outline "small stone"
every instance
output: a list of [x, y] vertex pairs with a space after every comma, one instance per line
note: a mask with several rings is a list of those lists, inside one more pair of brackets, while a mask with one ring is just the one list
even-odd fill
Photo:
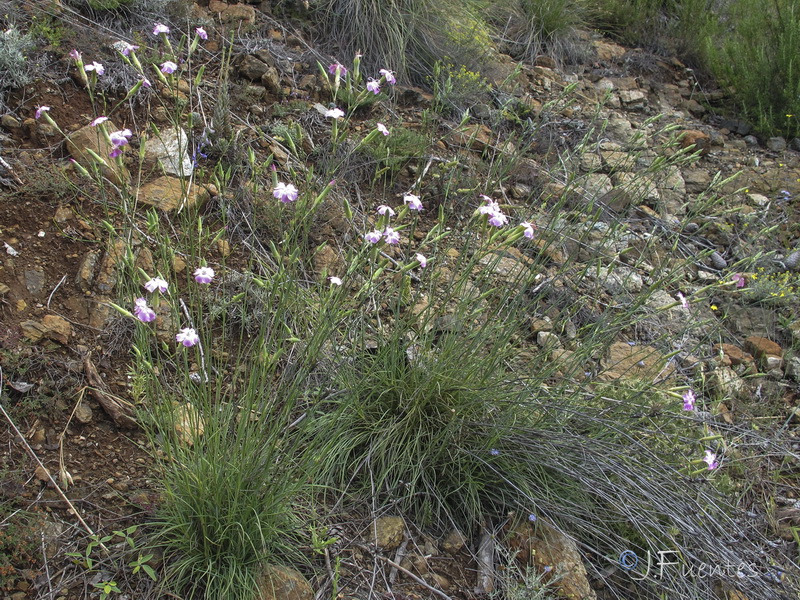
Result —
[[93, 251], [89, 251], [84, 256], [80, 264], [74, 281], [81, 291], [86, 292], [90, 290], [95, 276], [95, 269], [100, 256], [99, 253]]
[[786, 140], [782, 137], [772, 137], [767, 140], [766, 146], [770, 150], [776, 152], [782, 152], [786, 150], [787, 146]]
[[21, 122], [17, 118], [10, 114], [4, 114], [0, 119], [0, 125], [7, 129], [17, 129], [21, 127]]
[[36, 267], [38, 268], [25, 270], [23, 274], [25, 287], [30, 294], [35, 298], [40, 296], [44, 290], [45, 280], [45, 275], [44, 270], [40, 267]]
[[42, 324], [46, 329], [46, 337], [57, 341], [66, 345], [71, 334], [71, 325], [68, 321], [61, 317], [56, 315], [46, 315], [42, 320]]
[[540, 331], [537, 335], [537, 344], [542, 348], [546, 350], [552, 350], [561, 348], [561, 344], [560, 340], [556, 334], [548, 331]]
[[379, 518], [374, 521], [370, 530], [370, 537], [367, 541], [375, 544], [380, 550], [393, 550], [398, 547], [404, 538], [405, 528], [405, 522], [402, 517], [396, 516], [388, 516]]
[[679, 141], [682, 148], [689, 148], [693, 146], [695, 151], [700, 150], [700, 153], [703, 157], [709, 153], [711, 145], [711, 140], [709, 134], [696, 130], [686, 130], [680, 134]]
[[459, 530], [454, 529], [444, 539], [441, 544], [443, 551], [451, 555], [455, 555], [465, 548], [467, 541], [466, 537]]
[[77, 421], [82, 424], [87, 424], [91, 422], [93, 415], [91, 407], [86, 403], [81, 401], [77, 404], [74, 415]]

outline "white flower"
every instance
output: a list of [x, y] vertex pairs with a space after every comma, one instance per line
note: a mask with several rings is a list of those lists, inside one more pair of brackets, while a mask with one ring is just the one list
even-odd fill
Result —
[[411, 194], [406, 194], [404, 197], [404, 203], [408, 204], [410, 210], [419, 211], [423, 211], [423, 206], [421, 201], [419, 197], [415, 195]]
[[338, 119], [343, 118], [345, 114], [341, 109], [337, 108], [333, 108], [326, 111], [325, 116], [331, 118]]

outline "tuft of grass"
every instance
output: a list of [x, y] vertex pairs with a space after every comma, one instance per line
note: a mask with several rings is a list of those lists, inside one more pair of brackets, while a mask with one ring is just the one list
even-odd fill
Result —
[[489, 10], [493, 22], [497, 30], [497, 36], [511, 55], [521, 60], [532, 62], [540, 55], [545, 54], [560, 62], [569, 62], [575, 58], [578, 31], [586, 27], [589, 21], [589, 8], [587, 0], [506, 0], [502, 2], [493, 3]]

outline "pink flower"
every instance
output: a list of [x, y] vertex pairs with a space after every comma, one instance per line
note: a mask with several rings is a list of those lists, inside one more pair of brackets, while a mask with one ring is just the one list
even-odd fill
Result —
[[676, 297], [680, 303], [682, 308], [687, 309], [689, 308], [689, 303], [687, 299], [683, 293], [679, 292], [676, 295]]
[[161, 72], [165, 74], [171, 74], [175, 72], [178, 68], [177, 64], [171, 61], [165, 61], [161, 66]]
[[131, 130], [125, 128], [124, 130], [116, 131], [109, 134], [109, 137], [113, 146], [112, 150], [108, 153], [110, 157], [115, 158], [122, 154], [122, 147], [128, 145], [129, 139], [132, 135]]
[[501, 227], [507, 224], [508, 220], [507, 216], [501, 212], [496, 212], [490, 216], [488, 222], [492, 225], [496, 227]]
[[342, 77], [346, 76], [348, 69], [339, 63], [337, 62], [329, 65], [328, 70], [330, 74], [338, 75]]
[[377, 130], [385, 136], [388, 136], [390, 133], [386, 126], [385, 125], [381, 123], [377, 123], [376, 128]]
[[146, 77], [142, 76], [140, 76], [142, 83], [142, 87], [146, 88], [150, 88], [151, 87], [151, 83]]
[[342, 285], [342, 281], [339, 277], [333, 276], [329, 277], [328, 278], [329, 282], [334, 285], [341, 286]]
[[153, 35], [165, 34], [169, 34], [171, 29], [167, 26], [160, 23], [154, 23]]
[[379, 82], [371, 78], [366, 85], [366, 89], [376, 95], [380, 93], [380, 87]]
[[745, 286], [746, 282], [746, 278], [741, 273], [737, 273], [732, 276], [732, 281], [735, 282], [735, 286], [738, 290], [738, 288], [742, 288]]
[[35, 119], [39, 119], [43, 113], [51, 110], [51, 106], [40, 106], [36, 109], [35, 114]]
[[685, 392], [682, 397], [684, 404], [683, 409], [687, 411], [693, 411], [695, 408], [696, 396], [694, 392], [690, 389]]
[[139, 48], [139, 46], [133, 45], [127, 42], [120, 40], [111, 45], [124, 56], [129, 56], [133, 52]]
[[393, 86], [396, 82], [396, 78], [393, 72], [387, 69], [380, 69], [379, 73], [380, 73], [382, 77], [386, 79], [386, 82]]
[[200, 340], [198, 335], [194, 328], [183, 328], [176, 336], [176, 341], [180, 343], [186, 347], [190, 347], [196, 345]]
[[424, 269], [427, 265], [427, 258], [423, 255], [420, 253], [416, 253], [415, 255], [415, 259], [420, 263], [420, 267]]
[[107, 121], [109, 117], [103, 116], [99, 116], [90, 123], [90, 126], [94, 127]]
[[707, 463], [708, 466], [708, 470], [712, 470], [716, 469], [719, 465], [716, 454], [710, 450], [706, 450], [705, 457], [704, 455], [703, 461]]
[[104, 66], [94, 60], [93, 62], [84, 66], [84, 70], [87, 72], [91, 72], [94, 71], [98, 76], [102, 76], [104, 73]]
[[80, 52], [75, 49], [74, 49], [70, 51], [69, 56], [74, 60], [77, 62], [81, 61], [82, 57]]
[[383, 233], [384, 238], [387, 244], [393, 245], [399, 243], [400, 239], [400, 234], [391, 227], [386, 227]]
[[376, 210], [378, 214], [379, 214], [384, 216], [388, 214], [391, 218], [391, 216], [395, 216], [395, 212], [392, 208], [387, 205], [379, 205]]
[[114, 146], [118, 147], [128, 145], [130, 137], [132, 136], [132, 132], [130, 129], [118, 130], [120, 131], [111, 132], [109, 135], [111, 141]]
[[337, 108], [333, 108], [326, 111], [325, 116], [330, 118], [339, 119], [344, 117], [345, 113], [341, 109]]
[[134, 315], [142, 322], [151, 322], [156, 319], [156, 314], [154, 310], [148, 306], [145, 298], [137, 298], [135, 301]]
[[423, 205], [419, 197], [415, 195], [409, 193], [409, 194], [404, 195], [404, 203], [409, 206], [409, 210], [420, 211], [424, 209]]
[[196, 35], [201, 39], [203, 40], [207, 40], [208, 39], [208, 35], [206, 31], [201, 27], [197, 27], [195, 30]]
[[168, 283], [163, 279], [159, 277], [155, 277], [150, 280], [143, 285], [148, 292], [153, 293], [157, 290], [161, 292], [162, 294], [167, 292], [168, 288]]
[[498, 203], [486, 195], [480, 195], [486, 204], [478, 208], [478, 212], [481, 214], [485, 214], [489, 216], [488, 222], [495, 227], [501, 227], [508, 222], [508, 218], [502, 211]]
[[292, 184], [286, 184], [280, 181], [273, 190], [273, 196], [282, 202], [287, 203], [295, 201], [297, 198], [299, 193], [297, 188]]
[[374, 244], [380, 241], [383, 235], [381, 231], [375, 230], [369, 232], [364, 236], [365, 240], [372, 244]]
[[525, 238], [532, 239], [534, 238], [536, 226], [529, 222], [522, 222], [521, 225], [524, 229], [524, 233], [523, 234]]
[[215, 273], [213, 269], [209, 267], [200, 267], [195, 270], [194, 275], [195, 281], [201, 284], [208, 284], [214, 279]]

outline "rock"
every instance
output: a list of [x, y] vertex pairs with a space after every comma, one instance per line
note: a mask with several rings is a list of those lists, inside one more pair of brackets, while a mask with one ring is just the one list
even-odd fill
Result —
[[45, 282], [45, 275], [44, 270], [40, 267], [35, 267], [37, 268], [25, 270], [23, 274], [24, 284], [29, 294], [35, 298], [39, 298], [44, 290]]
[[490, 267], [494, 273], [504, 280], [509, 282], [516, 281], [525, 276], [528, 269], [519, 259], [510, 256], [506, 256], [490, 252], [483, 256], [479, 260], [479, 264], [485, 267]]
[[9, 130], [18, 129], [22, 126], [21, 122], [15, 117], [11, 114], [7, 113], [0, 117], [0, 125], [5, 128]]
[[266, 73], [270, 65], [266, 64], [263, 60], [254, 55], [244, 55], [238, 66], [238, 72], [244, 77], [252, 81], [260, 81], [261, 77]]
[[782, 137], [770, 137], [766, 143], [766, 147], [770, 150], [776, 152], [784, 152], [787, 148], [787, 144], [786, 140]]
[[100, 295], [89, 303], [89, 325], [95, 329], [104, 330], [110, 319], [112, 309], [110, 304], [113, 300], [109, 297]]
[[222, 23], [229, 23], [238, 22], [249, 25], [254, 25], [256, 20], [256, 12], [253, 6], [242, 4], [236, 4], [234, 5], [229, 5], [220, 12], [219, 18]]
[[385, 550], [393, 550], [399, 547], [400, 543], [403, 541], [406, 527], [403, 518], [398, 516], [387, 516], [376, 519], [372, 524], [370, 531], [370, 537], [367, 541], [376, 545], [378, 549]]
[[258, 579], [257, 584], [258, 590], [256, 594], [257, 600], [314, 600], [314, 592], [307, 580], [297, 571], [289, 567], [274, 565], [269, 565], [264, 568], [263, 574]]
[[283, 91], [281, 85], [280, 76], [275, 66], [269, 66], [266, 72], [261, 75], [260, 80], [261, 84], [266, 88], [269, 93], [275, 96], [283, 96]]
[[714, 352], [722, 354], [730, 363], [732, 365], [750, 365], [755, 363], [753, 356], [734, 345], [725, 343], [720, 343], [713, 346]]
[[179, 441], [190, 446], [204, 434], [204, 419], [197, 409], [192, 404], [173, 401], [173, 419], [175, 432]]
[[713, 179], [706, 169], [692, 168], [685, 168], [682, 172], [686, 191], [690, 193], [697, 193], [705, 191]]
[[674, 376], [676, 367], [663, 356], [659, 350], [651, 346], [638, 346], [629, 344], [625, 342], [615, 342], [610, 346], [606, 355], [601, 361], [602, 372], [600, 378], [605, 381], [612, 381], [618, 379], [638, 379], [648, 381], [659, 381], [668, 379]]
[[455, 555], [457, 554], [466, 547], [467, 539], [459, 530], [455, 529], [449, 533], [441, 543], [443, 551], [451, 555]]
[[559, 597], [575, 600], [596, 600], [596, 595], [589, 582], [587, 573], [582, 561], [581, 555], [575, 542], [557, 529], [540, 518], [534, 523], [522, 522], [507, 531], [507, 542], [523, 572], [530, 566], [534, 566], [539, 573], [550, 573], [544, 577], [557, 591]]
[[193, 172], [194, 167], [193, 162], [188, 152], [188, 137], [185, 131], [180, 127], [160, 130], [157, 136], [145, 140], [145, 154], [148, 159], [158, 163], [165, 174], [186, 177], [190, 176]]
[[634, 294], [642, 290], [644, 284], [641, 276], [635, 271], [627, 267], [619, 266], [612, 270], [606, 267], [601, 267], [596, 270], [592, 269], [587, 274], [589, 278], [596, 279], [606, 291], [615, 296], [626, 294]]
[[773, 368], [779, 368], [782, 364], [782, 358], [783, 352], [781, 347], [776, 343], [766, 338], [757, 336], [750, 336], [745, 339], [744, 346], [744, 350], [752, 355], [757, 360], [760, 367], [765, 370]]
[[24, 335], [33, 342], [37, 342], [43, 339], [51, 339], [66, 345], [71, 334], [71, 327], [70, 323], [61, 317], [54, 315], [46, 315], [41, 322], [33, 321], [26, 321], [19, 323]]
[[[67, 148], [73, 158], [82, 166], [91, 172], [94, 168], [96, 161], [88, 150], [93, 151], [105, 161], [101, 169], [103, 176], [116, 185], [127, 185], [130, 181], [130, 175], [126, 168], [117, 161], [109, 157], [112, 147], [110, 143], [101, 133], [98, 128], [88, 125], [67, 136]], [[119, 130], [110, 120], [105, 123], [108, 132]]]
[[84, 256], [80, 264], [74, 281], [81, 291], [86, 292], [90, 290], [95, 276], [95, 270], [100, 256], [99, 252], [89, 251]]
[[624, 107], [629, 110], [644, 108], [647, 100], [647, 94], [640, 90], [620, 90], [618, 95]]
[[693, 151], [700, 150], [701, 156], [706, 156], [710, 152], [711, 144], [711, 139], [708, 133], [696, 130], [686, 130], [681, 133], [679, 137], [679, 141], [682, 148], [689, 148], [694, 146]]
[[87, 424], [91, 422], [93, 415], [91, 407], [85, 402], [81, 401], [76, 406], [74, 414], [75, 418], [79, 423], [83, 424]]
[[712, 370], [708, 377], [708, 383], [709, 387], [716, 400], [736, 399], [741, 400], [746, 399], [749, 395], [749, 389], [746, 382], [730, 367], [720, 367]]
[[483, 124], [469, 124], [465, 126], [457, 129], [448, 137], [448, 141], [456, 146], [467, 147], [478, 152], [483, 152], [486, 148], [490, 146], [493, 140], [493, 135], [491, 129], [487, 126]]
[[537, 335], [537, 344], [542, 348], [546, 350], [553, 350], [561, 348], [561, 342], [557, 335], [551, 332], [545, 331], [540, 331]]
[[102, 294], [109, 295], [112, 293], [117, 280], [116, 267], [118, 263], [124, 256], [128, 246], [124, 240], [118, 239], [108, 247], [104, 256], [101, 262], [99, 270], [96, 276], [94, 284], [96, 289]]
[[592, 43], [596, 54], [599, 61], [614, 61], [622, 57], [626, 53], [626, 49], [614, 43], [603, 40], [594, 40]]
[[796, 357], [792, 357], [786, 361], [785, 366], [785, 373], [786, 377], [791, 379], [797, 382], [800, 382], [800, 358]]
[[199, 207], [209, 200], [209, 194], [206, 189], [197, 185], [184, 183], [181, 179], [167, 176], [163, 176], [139, 187], [139, 200], [144, 203], [168, 212], [178, 209]]

